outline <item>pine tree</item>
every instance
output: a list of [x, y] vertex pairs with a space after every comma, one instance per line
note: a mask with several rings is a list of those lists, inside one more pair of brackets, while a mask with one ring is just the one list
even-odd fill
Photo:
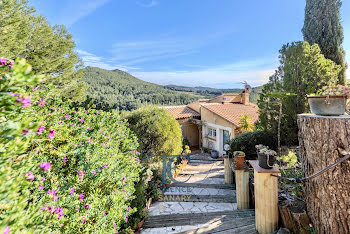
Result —
[[271, 93], [291, 93], [297, 96], [287, 97], [282, 99], [283, 113], [281, 117], [281, 143], [290, 145], [297, 144], [298, 137], [297, 114], [303, 113], [308, 111], [307, 99], [304, 97], [308, 94], [314, 93], [319, 89], [328, 84], [335, 84], [338, 80], [338, 76], [342, 66], [337, 65], [329, 59], [325, 59], [324, 55], [320, 53], [320, 47], [316, 44], [311, 46], [306, 42], [294, 42], [290, 44], [284, 45], [280, 51], [280, 65], [273, 75], [269, 78], [269, 82], [264, 85], [258, 101], [259, 111], [259, 120], [257, 124], [258, 129], [262, 130], [271, 131], [277, 135], [280, 106], [275, 103], [279, 103], [279, 98], [271, 96]]
[[[76, 101], [85, 101], [87, 85], [75, 82], [83, 76], [82, 62], [75, 51], [75, 43], [72, 38], [72, 35], [68, 33], [64, 26], [51, 26], [48, 22], [45, 17], [35, 13], [35, 9], [29, 6], [27, 0], [0, 0], [0, 57], [5, 57], [11, 59], [15, 59], [19, 57], [26, 59], [28, 63], [32, 65], [33, 71], [38, 74], [43, 74], [46, 78], [46, 82], [42, 84], [46, 86], [52, 84], [56, 86], [56, 90], [58, 94], [63, 92], [69, 89], [72, 96], [69, 97]], [[64, 94], [65, 98], [68, 95]]]
[[310, 43], [311, 45], [317, 43], [321, 49], [321, 53], [326, 57], [324, 58], [330, 59], [337, 64], [342, 66], [342, 70], [339, 74], [339, 84], [345, 84], [346, 80], [345, 70], [347, 66], [345, 62], [344, 55], [345, 53], [341, 45], [343, 42], [344, 37], [343, 34], [343, 29], [340, 20], [340, 15], [339, 11], [342, 4], [340, 0], [306, 0], [304, 26], [302, 30], [304, 36], [304, 40]]

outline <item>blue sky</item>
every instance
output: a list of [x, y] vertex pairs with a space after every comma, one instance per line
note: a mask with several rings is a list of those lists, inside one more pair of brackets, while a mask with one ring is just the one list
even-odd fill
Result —
[[[278, 51], [285, 43], [302, 40], [301, 30], [303, 25], [305, 0], [185, 0], [29, 0], [31, 4], [53, 24], [64, 24], [73, 35], [77, 45], [76, 49], [86, 65], [95, 66], [107, 69], [122, 69], [144, 80], [160, 84], [171, 84], [191, 86], [207, 86], [219, 88], [228, 88], [241, 87], [240, 82], [245, 81], [254, 86], [265, 83], [278, 65]], [[343, 46], [347, 54], [346, 59], [350, 62], [350, 1], [343, 1], [341, 12], [345, 40]]]

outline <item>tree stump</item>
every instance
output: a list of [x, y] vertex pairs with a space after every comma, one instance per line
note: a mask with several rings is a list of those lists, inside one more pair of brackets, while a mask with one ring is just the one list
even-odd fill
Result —
[[[350, 233], [350, 160], [347, 160], [319, 176], [310, 180], [306, 181], [306, 205], [308, 214], [316, 229], [317, 233]], [[299, 137], [299, 141], [301, 149], [301, 158], [305, 176], [309, 176], [321, 170], [327, 166], [334, 163], [343, 156], [338, 152], [338, 148], [344, 149], [345, 151], [350, 152], [350, 116], [321, 116], [309, 114], [298, 115]]]

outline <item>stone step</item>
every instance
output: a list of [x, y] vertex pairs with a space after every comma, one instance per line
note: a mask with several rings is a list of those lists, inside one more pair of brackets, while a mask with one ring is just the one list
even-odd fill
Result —
[[224, 189], [210, 188], [190, 187], [168, 187], [170, 188], [166, 188], [161, 192], [165, 195], [175, 194], [192, 195], [220, 195], [231, 196], [235, 196], [236, 192], [235, 190], [231, 189]]
[[164, 202], [201, 202], [222, 203], [235, 203], [236, 201], [236, 195], [235, 193], [230, 196], [224, 195], [199, 195], [183, 194], [173, 193], [171, 194], [163, 194], [159, 196], [159, 201]]
[[201, 214], [209, 212], [226, 211], [232, 211], [236, 210], [238, 204], [234, 203], [229, 203], [207, 202], [171, 202], [155, 201], [151, 206], [149, 210], [149, 215], [152, 216], [158, 215], [175, 214], [201, 213]]
[[223, 160], [218, 160], [214, 161], [210, 160], [192, 160], [192, 158], [189, 164], [189, 165], [196, 164], [215, 164], [220, 165], [224, 163]]
[[168, 184], [167, 187], [184, 187], [201, 188], [206, 188], [223, 189], [230, 189], [234, 190], [235, 188], [235, 184], [212, 184], [194, 183], [171, 183], [173, 184]]
[[199, 177], [190, 177], [187, 176], [183, 177], [175, 177], [176, 183], [194, 183], [211, 184], [225, 184], [225, 182], [224, 178], [217, 178]]
[[204, 171], [196, 170], [186, 170], [185, 168], [179, 173], [184, 174], [207, 174], [211, 173], [220, 174], [224, 174], [224, 170], [223, 168], [209, 169]]
[[194, 225], [207, 223], [211, 221], [216, 221], [220, 220], [221, 222], [230, 221], [234, 219], [242, 219], [239, 221], [247, 221], [241, 218], [254, 217], [254, 210], [235, 210], [233, 211], [222, 211], [216, 212], [200, 213], [178, 214], [162, 215], [152, 216], [145, 220], [143, 228], [149, 228], [168, 227], [173, 226]]
[[191, 161], [194, 160], [210, 161], [223, 161], [223, 158], [219, 158], [215, 159], [213, 158], [208, 154], [194, 154], [190, 156]]
[[200, 178], [224, 178], [224, 174], [222, 173], [193, 173], [186, 171], [184, 172], [183, 172], [177, 175], [175, 178], [187, 178], [191, 177]]

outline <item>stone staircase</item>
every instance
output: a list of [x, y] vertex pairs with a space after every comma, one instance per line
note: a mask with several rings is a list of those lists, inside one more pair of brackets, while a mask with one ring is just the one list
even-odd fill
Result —
[[175, 233], [256, 233], [255, 226], [255, 219], [254, 210], [237, 210], [236, 201], [235, 185], [224, 184], [224, 167], [223, 160], [219, 159], [213, 159], [206, 154], [191, 155], [191, 161], [184, 169], [180, 175], [176, 177], [177, 181], [186, 183], [172, 183], [162, 195], [160, 200], [152, 204], [149, 210], [149, 217], [145, 221], [141, 234], [151, 234]]

